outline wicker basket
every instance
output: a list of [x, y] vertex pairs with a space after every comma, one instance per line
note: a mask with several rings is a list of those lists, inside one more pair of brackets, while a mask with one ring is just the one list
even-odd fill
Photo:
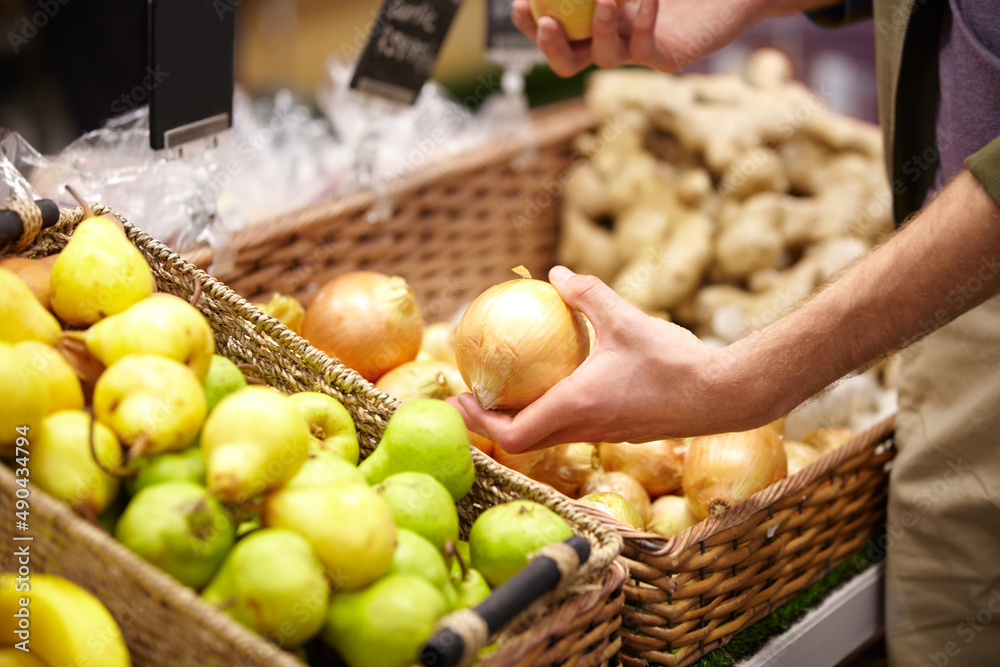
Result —
[[[545, 108], [534, 115], [538, 154], [526, 169], [516, 170], [510, 165], [523, 148], [513, 142], [500, 142], [473, 155], [452, 158], [397, 182], [392, 191], [396, 210], [392, 219], [371, 225], [364, 216], [376, 199], [369, 193], [359, 193], [298, 211], [237, 235], [237, 269], [223, 278], [247, 298], [257, 298], [275, 290], [293, 294], [307, 303], [314, 287], [339, 273], [361, 267], [404, 275], [413, 286], [424, 309], [433, 317], [444, 317], [491, 285], [510, 278], [509, 268], [522, 263], [539, 276], [555, 263], [559, 228], [559, 193], [574, 159], [573, 140], [579, 133], [595, 128], [595, 119], [580, 101]], [[863, 545], [882, 516], [886, 482], [883, 466], [891, 455], [891, 421], [870, 430], [807, 469], [766, 490], [746, 504], [707, 521], [671, 540], [618, 525], [632, 577], [627, 587], [621, 660], [628, 665], [652, 664], [687, 665], [769, 613]], [[189, 256], [202, 266], [211, 262], [211, 252], [201, 249]]]
[[[136, 665], [302, 665], [295, 657], [239, 625], [163, 573], [131, 553], [101, 529], [85, 522], [35, 486], [30, 494], [31, 571], [60, 573], [95, 593], [119, 621]], [[512, 499], [535, 499], [562, 515], [591, 545], [591, 558], [581, 567], [567, 590], [548, 594], [524, 610], [497, 637], [497, 648], [481, 662], [489, 666], [611, 665], [620, 646], [619, 627], [627, 569], [617, 557], [622, 541], [614, 529], [580, 510], [576, 505], [545, 487], [513, 475], [474, 449], [476, 480], [472, 489], [458, 504], [462, 534], [466, 535], [474, 519], [485, 509]], [[196, 303], [212, 324], [218, 352], [235, 361], [256, 364], [253, 375], [284, 392], [319, 390], [339, 398], [355, 418], [363, 458], [371, 453], [398, 402], [376, 390], [358, 374], [321, 353], [273, 319], [262, 314], [224, 284], [201, 271], [126, 221], [126, 232], [151, 265], [159, 290], [190, 299], [199, 283], [202, 295]], [[68, 232], [84, 217], [80, 208], [61, 211], [60, 221], [36, 242], [19, 244], [17, 255], [50, 254], [65, 246]], [[17, 484], [11, 471], [0, 464], [0, 515], [13, 516]], [[13, 545], [13, 520], [1, 522], [0, 541]], [[5, 571], [16, 569], [9, 549], [0, 564]], [[113, 213], [107, 207], [95, 207], [95, 213]]]
[[[393, 183], [394, 214], [387, 220], [369, 223], [366, 216], [376, 200], [372, 192], [362, 191], [317, 204], [235, 233], [236, 267], [217, 276], [239, 294], [254, 301], [274, 291], [292, 294], [307, 304], [317, 286], [347, 270], [364, 269], [402, 275], [412, 287], [428, 320], [445, 318], [490, 286], [515, 277], [509, 270], [521, 264], [540, 277], [555, 261], [559, 227], [559, 209], [555, 204], [574, 157], [572, 141], [580, 132], [593, 126], [594, 116], [582, 105], [576, 102], [555, 105], [534, 113], [535, 152], [521, 170], [515, 167], [526, 148], [514, 139], [498, 141], [471, 154], [447, 158]], [[183, 252], [187, 259], [203, 269], [211, 265], [213, 254], [206, 246]]]
[[865, 547], [884, 518], [889, 463], [895, 451], [892, 445], [893, 417], [879, 423], [802, 470], [752, 496], [749, 500], [668, 539], [616, 523], [625, 543], [622, 556], [628, 562], [631, 578], [625, 587], [626, 605], [623, 614], [621, 663], [627, 667], [654, 665], [684, 667], [727, 643], [742, 630], [759, 621]]

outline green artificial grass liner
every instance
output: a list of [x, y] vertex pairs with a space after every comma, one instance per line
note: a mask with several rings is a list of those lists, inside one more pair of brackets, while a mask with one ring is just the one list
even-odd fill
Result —
[[857, 576], [881, 560], [881, 551], [873, 552], [871, 545], [878, 544], [879, 531], [866, 545], [863, 549], [847, 559], [809, 587], [760, 621], [734, 636], [728, 644], [713, 651], [694, 663], [690, 667], [729, 667], [759, 651], [771, 638], [783, 633], [843, 584]]

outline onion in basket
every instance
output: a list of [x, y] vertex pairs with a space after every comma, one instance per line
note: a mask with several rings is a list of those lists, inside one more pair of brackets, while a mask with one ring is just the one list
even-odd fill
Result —
[[388, 370], [416, 358], [421, 345], [424, 322], [414, 294], [404, 278], [371, 271], [350, 271], [334, 278], [322, 286], [307, 307], [302, 326], [302, 336], [318, 349], [334, 357], [373, 383]]
[[646, 490], [652, 499], [681, 489], [685, 444], [683, 440], [666, 439], [644, 443], [602, 443], [598, 445], [600, 461], [605, 470], [623, 472], [635, 478]]
[[602, 470], [591, 474], [580, 489], [580, 493], [584, 495], [601, 492], [613, 492], [621, 496], [638, 511], [643, 522], [648, 522], [651, 514], [651, 502], [648, 494], [642, 485], [637, 480], [626, 473]]
[[525, 407], [574, 370], [585, 360], [590, 350], [588, 330], [580, 315], [571, 309], [549, 283], [529, 278], [524, 270], [524, 277], [495, 285], [484, 292], [472, 303], [461, 318], [456, 331], [456, 359], [463, 379], [481, 406], [486, 409], [515, 410]]
[[497, 462], [530, 478], [549, 485], [565, 495], [574, 498], [578, 496], [582, 485], [599, 467], [595, 444], [587, 443], [567, 443], [540, 450], [515, 454], [508, 453], [497, 445], [493, 451], [493, 457]]
[[682, 486], [694, 515], [700, 519], [716, 515], [787, 476], [787, 460], [780, 433], [772, 424], [754, 430], [697, 437], [692, 439], [686, 456]]

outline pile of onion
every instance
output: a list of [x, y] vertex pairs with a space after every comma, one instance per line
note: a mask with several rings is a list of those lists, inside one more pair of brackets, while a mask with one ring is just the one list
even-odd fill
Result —
[[693, 514], [701, 520], [718, 514], [787, 476], [787, 458], [782, 443], [782, 435], [772, 424], [749, 431], [698, 437], [691, 439], [685, 459], [682, 487]]
[[456, 329], [456, 361], [464, 381], [483, 408], [497, 410], [518, 410], [530, 404], [555, 384], [569, 375], [586, 359], [590, 350], [588, 329], [580, 314], [572, 310], [549, 283], [532, 279], [524, 270], [523, 277], [493, 286], [481, 294], [464, 313]]
[[636, 479], [645, 489], [652, 499], [681, 489], [684, 460], [684, 452], [688, 446], [683, 440], [667, 439], [643, 443], [599, 443], [599, 460], [605, 470], [623, 472]]
[[387, 371], [417, 357], [421, 344], [424, 321], [413, 292], [404, 278], [371, 271], [352, 271], [337, 276], [322, 286], [307, 307], [302, 324], [302, 336], [316, 347], [373, 382]]

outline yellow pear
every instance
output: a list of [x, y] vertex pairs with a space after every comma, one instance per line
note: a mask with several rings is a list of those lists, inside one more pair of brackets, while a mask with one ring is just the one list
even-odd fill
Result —
[[79, 378], [67, 359], [55, 349], [43, 343], [33, 340], [17, 343], [14, 348], [35, 374], [42, 378], [49, 390], [49, 412], [53, 413], [62, 410], [83, 409], [85, 403], [83, 389]]
[[240, 389], [222, 398], [205, 421], [200, 440], [206, 463], [208, 489], [223, 502], [244, 502], [263, 492], [281, 485], [294, 477], [308, 457], [310, 442], [309, 427], [296, 407], [285, 395], [269, 387], [256, 385]]
[[76, 325], [90, 325], [109, 315], [116, 314], [151, 295], [155, 288], [154, 278], [146, 259], [124, 234], [119, 224], [110, 218], [92, 215], [80, 223], [53, 265], [50, 281], [50, 299], [53, 310], [63, 321]]
[[35, 340], [51, 345], [57, 344], [61, 336], [61, 328], [56, 318], [40, 303], [26, 283], [10, 270], [0, 267], [0, 336], [0, 341], [14, 343], [25, 340]]
[[96, 418], [112, 429], [123, 444], [130, 448], [129, 457], [184, 449], [192, 443], [198, 434], [206, 415], [206, 399], [201, 383], [189, 367], [177, 361], [153, 354], [131, 354], [123, 357], [107, 368], [98, 379], [94, 389], [93, 408]]
[[49, 415], [42, 420], [31, 446], [31, 480], [53, 496], [67, 503], [76, 510], [97, 516], [112, 502], [120, 487], [119, 478], [110, 472], [122, 465], [122, 449], [118, 440], [111, 430], [82, 410], [63, 410]]
[[157, 354], [184, 363], [192, 369], [200, 381], [206, 377], [215, 349], [213, 334], [209, 323], [199, 310], [186, 301], [172, 294], [158, 293], [136, 303], [120, 313], [106, 317], [87, 329], [84, 338], [88, 351], [106, 366], [129, 354], [138, 353]]
[[33, 371], [22, 354], [15, 350], [15, 346], [0, 341], [0, 455], [13, 454], [17, 438], [25, 438], [29, 444], [37, 426], [49, 410], [49, 391], [43, 379]]

